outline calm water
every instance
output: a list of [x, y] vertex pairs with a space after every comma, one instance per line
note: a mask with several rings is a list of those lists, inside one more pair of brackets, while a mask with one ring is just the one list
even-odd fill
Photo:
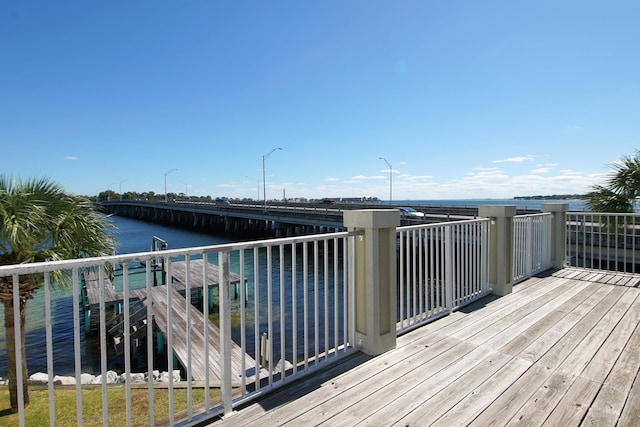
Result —
[[[153, 236], [158, 236], [168, 242], [170, 249], [221, 244], [230, 242], [232, 238], [211, 235], [118, 217], [111, 218], [118, 230], [116, 234], [119, 241], [118, 253], [128, 253], [149, 251]], [[56, 375], [69, 375], [74, 371], [73, 360], [73, 328], [72, 313], [79, 308], [74, 307], [71, 292], [55, 290], [52, 293], [53, 333], [55, 342], [54, 361], [54, 371]], [[27, 323], [26, 340], [27, 360], [30, 373], [39, 372], [46, 372], [45, 323], [43, 314], [44, 308], [44, 293], [41, 289], [27, 304]], [[544, 201], [530, 200], [434, 200], [430, 201], [415, 201], [395, 202], [399, 204], [431, 206], [476, 206], [484, 204], [511, 204], [521, 208], [538, 209]], [[100, 371], [99, 341], [94, 337], [87, 337], [81, 332], [81, 343], [83, 372], [95, 373]], [[5, 331], [3, 323], [0, 327], [0, 376], [6, 377]], [[110, 354], [109, 368], [121, 369], [121, 358]], [[291, 283], [291, 260], [286, 256], [285, 265], [286, 273], [285, 282]], [[569, 200], [570, 210], [583, 210], [583, 205], [581, 201]], [[302, 281], [302, 270], [301, 259], [298, 259], [297, 272], [297, 281]], [[332, 284], [328, 284], [327, 291], [332, 298], [334, 290]], [[324, 299], [324, 284], [321, 284], [319, 299]], [[260, 280], [265, 284], [266, 266]], [[249, 340], [253, 340], [253, 331], [248, 331]], [[248, 288], [250, 302], [254, 291]], [[277, 266], [273, 272], [275, 278], [279, 273]], [[3, 319], [3, 309], [0, 305], [0, 319]], [[253, 344], [248, 341], [248, 349], [253, 349]], [[274, 258], [274, 264], [278, 261], [277, 253]], [[290, 338], [291, 331], [288, 327], [287, 334]], [[260, 291], [265, 293], [261, 298], [266, 298], [266, 291]], [[234, 336], [239, 332], [234, 329]], [[308, 298], [313, 298], [312, 292]], [[298, 298], [302, 298], [300, 291]]]

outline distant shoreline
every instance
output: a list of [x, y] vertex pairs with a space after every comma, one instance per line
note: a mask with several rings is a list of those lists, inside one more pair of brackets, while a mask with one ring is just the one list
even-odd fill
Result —
[[534, 196], [517, 196], [512, 199], [519, 200], [581, 200], [586, 196], [582, 195], [576, 194], [574, 195], [556, 195], [544, 196], [540, 195]]
[[527, 209], [540, 210], [543, 203], [568, 203], [570, 211], [585, 211], [585, 204], [584, 200], [578, 199], [553, 199], [549, 198], [547, 199], [449, 199], [427, 200], [394, 200], [393, 204], [397, 206], [407, 205], [407, 206], [430, 207], [459, 207], [476, 208], [482, 205], [514, 205], [519, 209]]

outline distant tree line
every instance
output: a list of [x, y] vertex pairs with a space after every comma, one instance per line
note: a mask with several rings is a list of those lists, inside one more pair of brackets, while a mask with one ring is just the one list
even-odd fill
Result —
[[586, 195], [576, 194], [556, 194], [552, 195], [547, 195], [525, 196], [517, 196], [513, 198], [516, 200], [565, 200], [584, 199]]
[[[165, 194], [157, 194], [152, 191], [139, 193], [131, 191], [120, 194], [112, 190], [107, 190], [99, 193], [97, 196], [88, 196], [88, 198], [94, 202], [100, 202], [112, 200], [132, 200], [165, 201]], [[262, 201], [251, 198], [238, 198], [203, 196], [194, 196], [183, 193], [176, 193], [168, 192], [166, 198], [173, 200], [179, 200], [202, 201], [207, 202], [223, 200], [235, 203], [254, 203]], [[290, 203], [326, 203], [326, 201], [333, 201], [339, 203], [378, 203], [379, 199], [375, 197], [339, 198], [327, 198], [309, 199], [303, 197], [299, 198], [290, 198], [283, 201]]]
[[[90, 197], [93, 201], [99, 201], [99, 202], [111, 200], [165, 200], [165, 194], [157, 194], [152, 191], [139, 193], [130, 191], [120, 194], [112, 190], [107, 190], [100, 193], [96, 196]], [[167, 198], [172, 199], [212, 201], [211, 196], [188, 196], [184, 193], [172, 193], [167, 193]]]

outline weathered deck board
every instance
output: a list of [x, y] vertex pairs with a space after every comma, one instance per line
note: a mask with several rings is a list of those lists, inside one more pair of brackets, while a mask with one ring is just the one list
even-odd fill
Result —
[[[84, 278], [87, 301], [90, 306], [99, 306], [101, 289], [98, 272], [91, 270], [84, 273]], [[112, 306], [121, 300], [118, 296], [110, 279], [105, 276], [104, 279], [104, 295], [103, 299], [106, 307]]]
[[599, 388], [594, 384], [602, 384], [604, 377], [598, 383], [580, 376], [584, 369], [600, 348], [620, 319], [621, 313], [625, 313], [630, 306], [630, 302], [626, 296], [631, 294], [622, 294], [609, 311], [599, 319], [597, 323], [583, 335], [581, 340], [555, 370], [544, 384], [537, 390], [511, 422], [522, 420], [535, 425], [541, 425], [552, 414], [557, 414], [552, 419], [569, 422], [577, 416], [576, 412], [587, 407], [586, 401], [590, 402]]
[[[88, 316], [85, 320], [85, 330], [97, 329], [100, 322], [100, 303], [101, 299], [104, 303], [105, 311], [115, 305], [121, 300], [117, 295], [114, 287], [110, 279], [105, 276], [101, 285], [98, 272], [94, 270], [90, 270], [83, 273], [84, 284], [83, 288], [86, 300], [83, 301], [85, 312]], [[101, 297], [101, 292], [105, 294]]]
[[[499, 424], [513, 422], [524, 417], [528, 419], [533, 419], [540, 415], [540, 410], [543, 404], [554, 397], [549, 394], [555, 392], [561, 383], [566, 377], [560, 374], [554, 375], [559, 365], [566, 359], [585, 336], [602, 318], [602, 314], [607, 312], [618, 299], [624, 288], [614, 288], [603, 298], [596, 307], [584, 316], [568, 331], [555, 342], [545, 351], [541, 352], [542, 356], [532, 365], [537, 369], [530, 369], [521, 377], [504, 393], [489, 406], [471, 425], [484, 426], [494, 422]], [[534, 401], [536, 397], [541, 399], [540, 403]], [[595, 286], [611, 286], [599, 284]], [[527, 354], [527, 348], [523, 353]], [[530, 402], [536, 403], [533, 406]]]
[[621, 426], [636, 426], [640, 417], [640, 376], [636, 376], [634, 384], [630, 391], [618, 423]]
[[448, 410], [445, 414], [433, 423], [433, 425], [450, 427], [456, 425], [467, 425], [474, 419], [499, 396], [503, 393], [525, 372], [531, 367], [532, 363], [520, 358], [512, 358], [509, 362], [487, 380], [453, 406], [449, 405], [445, 406]]
[[[177, 283], [176, 289], [180, 291], [185, 291], [188, 282], [191, 289], [203, 289], [203, 285], [205, 276], [203, 270], [203, 259], [189, 260], [189, 269], [186, 261], [171, 262], [171, 276]], [[206, 268], [206, 279], [207, 287], [215, 286], [219, 286], [219, 267], [211, 263], [207, 263]], [[230, 272], [229, 277], [230, 283], [236, 283], [240, 282], [240, 275]]]
[[[625, 404], [625, 401], [630, 392], [637, 374], [633, 375], [634, 369], [637, 370], [640, 365], [640, 328], [636, 327], [606, 379], [603, 386], [589, 410], [585, 418], [585, 425], [614, 425]], [[632, 326], [632, 319], [628, 324]], [[636, 305], [640, 302], [636, 299]], [[637, 317], [638, 312], [634, 313]]]
[[499, 299], [487, 299], [474, 304], [475, 309], [458, 312], [399, 337], [396, 349], [365, 361], [348, 371], [317, 380], [312, 376], [290, 385], [291, 392], [301, 387], [305, 392], [282, 398], [278, 391], [218, 421], [214, 425], [396, 425], [403, 426], [442, 425], [555, 425], [572, 426], [581, 424], [635, 426], [640, 415], [640, 289], [625, 284], [638, 282], [638, 276], [601, 283], [612, 279], [601, 274], [573, 269], [546, 278], [523, 282], [514, 288], [514, 293]]

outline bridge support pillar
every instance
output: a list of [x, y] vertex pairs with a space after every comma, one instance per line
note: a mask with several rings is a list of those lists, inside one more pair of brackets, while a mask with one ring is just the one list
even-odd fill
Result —
[[352, 307], [355, 311], [355, 343], [359, 350], [371, 355], [378, 355], [396, 347], [396, 294], [397, 290], [396, 253], [396, 227], [401, 224], [398, 210], [349, 210], [344, 212], [344, 225], [351, 231], [358, 231], [363, 233], [355, 237], [355, 257], [350, 259], [349, 269], [355, 273], [355, 286], [351, 287], [354, 294], [350, 299], [355, 302]]
[[512, 205], [481, 205], [478, 211], [480, 217], [484, 217], [491, 218], [490, 232], [489, 277], [489, 281], [492, 287], [494, 295], [503, 296], [512, 293], [513, 279], [512, 256], [513, 250], [513, 218], [516, 213], [516, 207]]
[[551, 229], [551, 260], [553, 268], [559, 269], [564, 267], [566, 252], [566, 213], [569, 209], [569, 205], [566, 203], [543, 203], [541, 206], [541, 212], [549, 212], [553, 214]]

